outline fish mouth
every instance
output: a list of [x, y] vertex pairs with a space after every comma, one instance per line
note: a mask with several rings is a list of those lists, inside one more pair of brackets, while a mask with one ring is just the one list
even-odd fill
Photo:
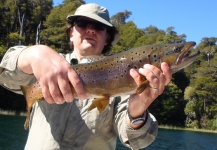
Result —
[[194, 42], [187, 42], [187, 44], [184, 48], [180, 54], [177, 58], [176, 64], [178, 65], [182, 63], [190, 63], [194, 61], [195, 59], [196, 61], [196, 59], [200, 53], [200, 51], [198, 51], [195, 53], [191, 55], [188, 55], [188, 52], [197, 44]]
[[177, 64], [171, 67], [172, 71], [172, 73], [174, 73], [188, 66], [196, 60], [200, 53], [200, 51], [198, 51], [195, 53], [191, 55], [188, 55], [188, 52], [197, 44], [194, 42], [187, 42], [186, 45], [180, 54], [177, 58], [176, 63]]

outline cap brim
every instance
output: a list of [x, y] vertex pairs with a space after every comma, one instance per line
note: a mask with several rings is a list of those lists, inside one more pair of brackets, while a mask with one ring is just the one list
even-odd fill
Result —
[[108, 26], [113, 27], [113, 25], [107, 21], [98, 16], [94, 14], [91, 14], [87, 15], [69, 15], [67, 16], [67, 20], [71, 22], [74, 22], [76, 18], [80, 16], [87, 17], [91, 19], [93, 19], [102, 23]]

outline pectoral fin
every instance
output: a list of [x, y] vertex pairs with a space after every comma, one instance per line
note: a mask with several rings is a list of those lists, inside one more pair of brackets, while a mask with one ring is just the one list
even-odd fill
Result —
[[149, 81], [143, 76], [140, 76], [140, 84], [137, 89], [136, 92], [137, 94], [141, 94], [148, 86], [149, 85]]
[[105, 95], [103, 97], [99, 98], [93, 100], [91, 105], [89, 106], [88, 111], [90, 111], [95, 108], [97, 108], [100, 114], [103, 113], [103, 112], [109, 104], [109, 97], [111, 96]]

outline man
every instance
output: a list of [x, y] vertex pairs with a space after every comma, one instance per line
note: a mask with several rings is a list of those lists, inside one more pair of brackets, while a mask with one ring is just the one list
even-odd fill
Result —
[[[70, 38], [70, 43], [73, 48], [73, 52], [62, 57], [48, 46], [42, 45], [37, 45], [29, 47], [19, 46], [10, 48], [5, 55], [0, 65], [0, 82], [13, 91], [18, 91], [20, 85], [29, 85], [38, 80], [42, 88], [43, 95], [46, 101], [42, 101], [35, 104], [32, 111], [32, 115], [29, 126], [30, 126], [29, 135], [25, 149], [67, 149], [92, 150], [103, 149], [107, 150], [115, 149], [117, 135], [124, 145], [133, 149], [137, 149], [145, 147], [154, 141], [157, 134], [157, 123], [155, 119], [147, 110], [150, 104], [163, 92], [165, 85], [167, 85], [171, 79], [171, 73], [169, 68], [165, 62], [161, 64], [162, 71], [156, 67], [145, 63], [143, 68], [139, 68], [138, 72], [132, 68], [129, 73], [139, 85], [139, 73], [145, 76], [150, 83], [149, 87], [139, 95], [128, 95], [120, 97], [114, 97], [110, 98], [109, 105], [103, 113], [99, 114], [98, 110], [94, 109], [89, 112], [87, 110], [93, 99], [85, 99], [85, 92], [82, 83], [76, 73], [71, 66], [69, 62], [80, 63], [82, 56], [100, 55], [108, 51], [118, 36], [115, 27], [109, 21], [109, 14], [106, 8], [95, 4], [86, 4], [80, 6], [76, 11], [74, 15], [69, 15], [67, 19], [70, 25], [67, 31]], [[79, 99], [74, 99], [73, 94], [70, 89], [70, 83], [75, 89]]]

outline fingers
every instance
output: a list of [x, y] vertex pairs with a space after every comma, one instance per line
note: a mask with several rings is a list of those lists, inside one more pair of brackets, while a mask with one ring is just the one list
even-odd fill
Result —
[[[133, 69], [130, 70], [130, 74], [134, 79], [137, 85], [139, 85], [141, 84], [140, 77], [142, 75], [146, 77], [146, 78], [149, 82], [149, 92], [153, 92], [151, 94], [155, 97], [161, 94], [163, 91], [165, 87], [170, 81], [172, 77], [172, 75], [169, 66], [168, 67], [167, 63], [162, 63], [161, 66], [162, 71], [158, 68], [152, 65], [148, 64], [146, 64], [141, 68], [137, 71]], [[147, 90], [146, 91], [147, 93]]]
[[141, 83], [140, 77], [141, 75], [134, 69], [130, 69], [130, 74], [134, 79], [137, 85], [140, 85]]
[[[22, 71], [32, 74], [33, 73], [36, 78], [39, 82], [41, 86], [42, 90], [42, 93], [45, 99], [48, 103], [56, 103], [61, 104], [66, 101], [67, 102], [72, 102], [74, 98], [75, 91], [77, 92], [77, 94], [78, 98], [82, 98], [85, 96], [83, 96], [85, 92], [83, 87], [82, 82], [77, 74], [73, 69], [69, 63], [60, 55], [55, 51], [49, 47], [42, 45], [37, 45], [29, 48], [27, 52], [22, 54], [23, 57], [20, 57], [20, 59], [19, 64], [22, 69]], [[26, 59], [25, 58], [32, 58], [27, 60], [29, 60], [27, 64], [25, 63]], [[71, 87], [72, 87], [77, 90], [72, 90], [71, 91]]]
[[74, 98], [74, 94], [71, 89], [70, 83], [68, 79], [65, 80], [64, 78], [59, 78], [58, 80], [59, 90], [60, 88], [60, 93], [62, 97], [63, 98], [59, 100], [63, 102], [65, 101], [68, 102], [72, 102]]
[[144, 67], [139, 69], [139, 73], [145, 76], [147, 80], [149, 80], [150, 87], [156, 89], [160, 88], [159, 87], [159, 82], [161, 81], [159, 81], [161, 78], [161, 73], [162, 73], [158, 68], [154, 66], [149, 64], [145, 64]]
[[49, 91], [49, 87], [45, 84], [44, 83], [40, 83], [40, 84], [42, 88], [42, 95], [43, 95], [45, 100], [50, 104], [55, 103], [55, 102], [51, 95]]
[[42, 88], [42, 92], [44, 97], [47, 102], [51, 104], [54, 103], [61, 104], [65, 102], [63, 95], [61, 92], [60, 87], [59, 89], [58, 80], [57, 82], [56, 78], [49, 78], [51, 79], [46, 81], [48, 82], [42, 82], [41, 84]]
[[162, 63], [161, 64], [161, 68], [166, 78], [166, 81], [165, 83], [167, 86], [172, 78], [172, 74], [171, 70], [168, 65], [168, 64], [164, 62]]
[[46, 101], [51, 104], [54, 103], [61, 104], [65, 102], [72, 102], [75, 96], [80, 99], [85, 99], [85, 91], [82, 82], [77, 74], [70, 65], [69, 66], [66, 72], [61, 71], [53, 73], [52, 75], [49, 74], [45, 76], [39, 81], [42, 88], [42, 93]]
[[85, 90], [83, 86], [83, 84], [77, 73], [75, 72], [73, 68], [70, 68], [68, 74], [69, 81], [70, 81], [73, 87], [74, 88], [77, 95], [80, 100], [86, 99], [85, 98]]

